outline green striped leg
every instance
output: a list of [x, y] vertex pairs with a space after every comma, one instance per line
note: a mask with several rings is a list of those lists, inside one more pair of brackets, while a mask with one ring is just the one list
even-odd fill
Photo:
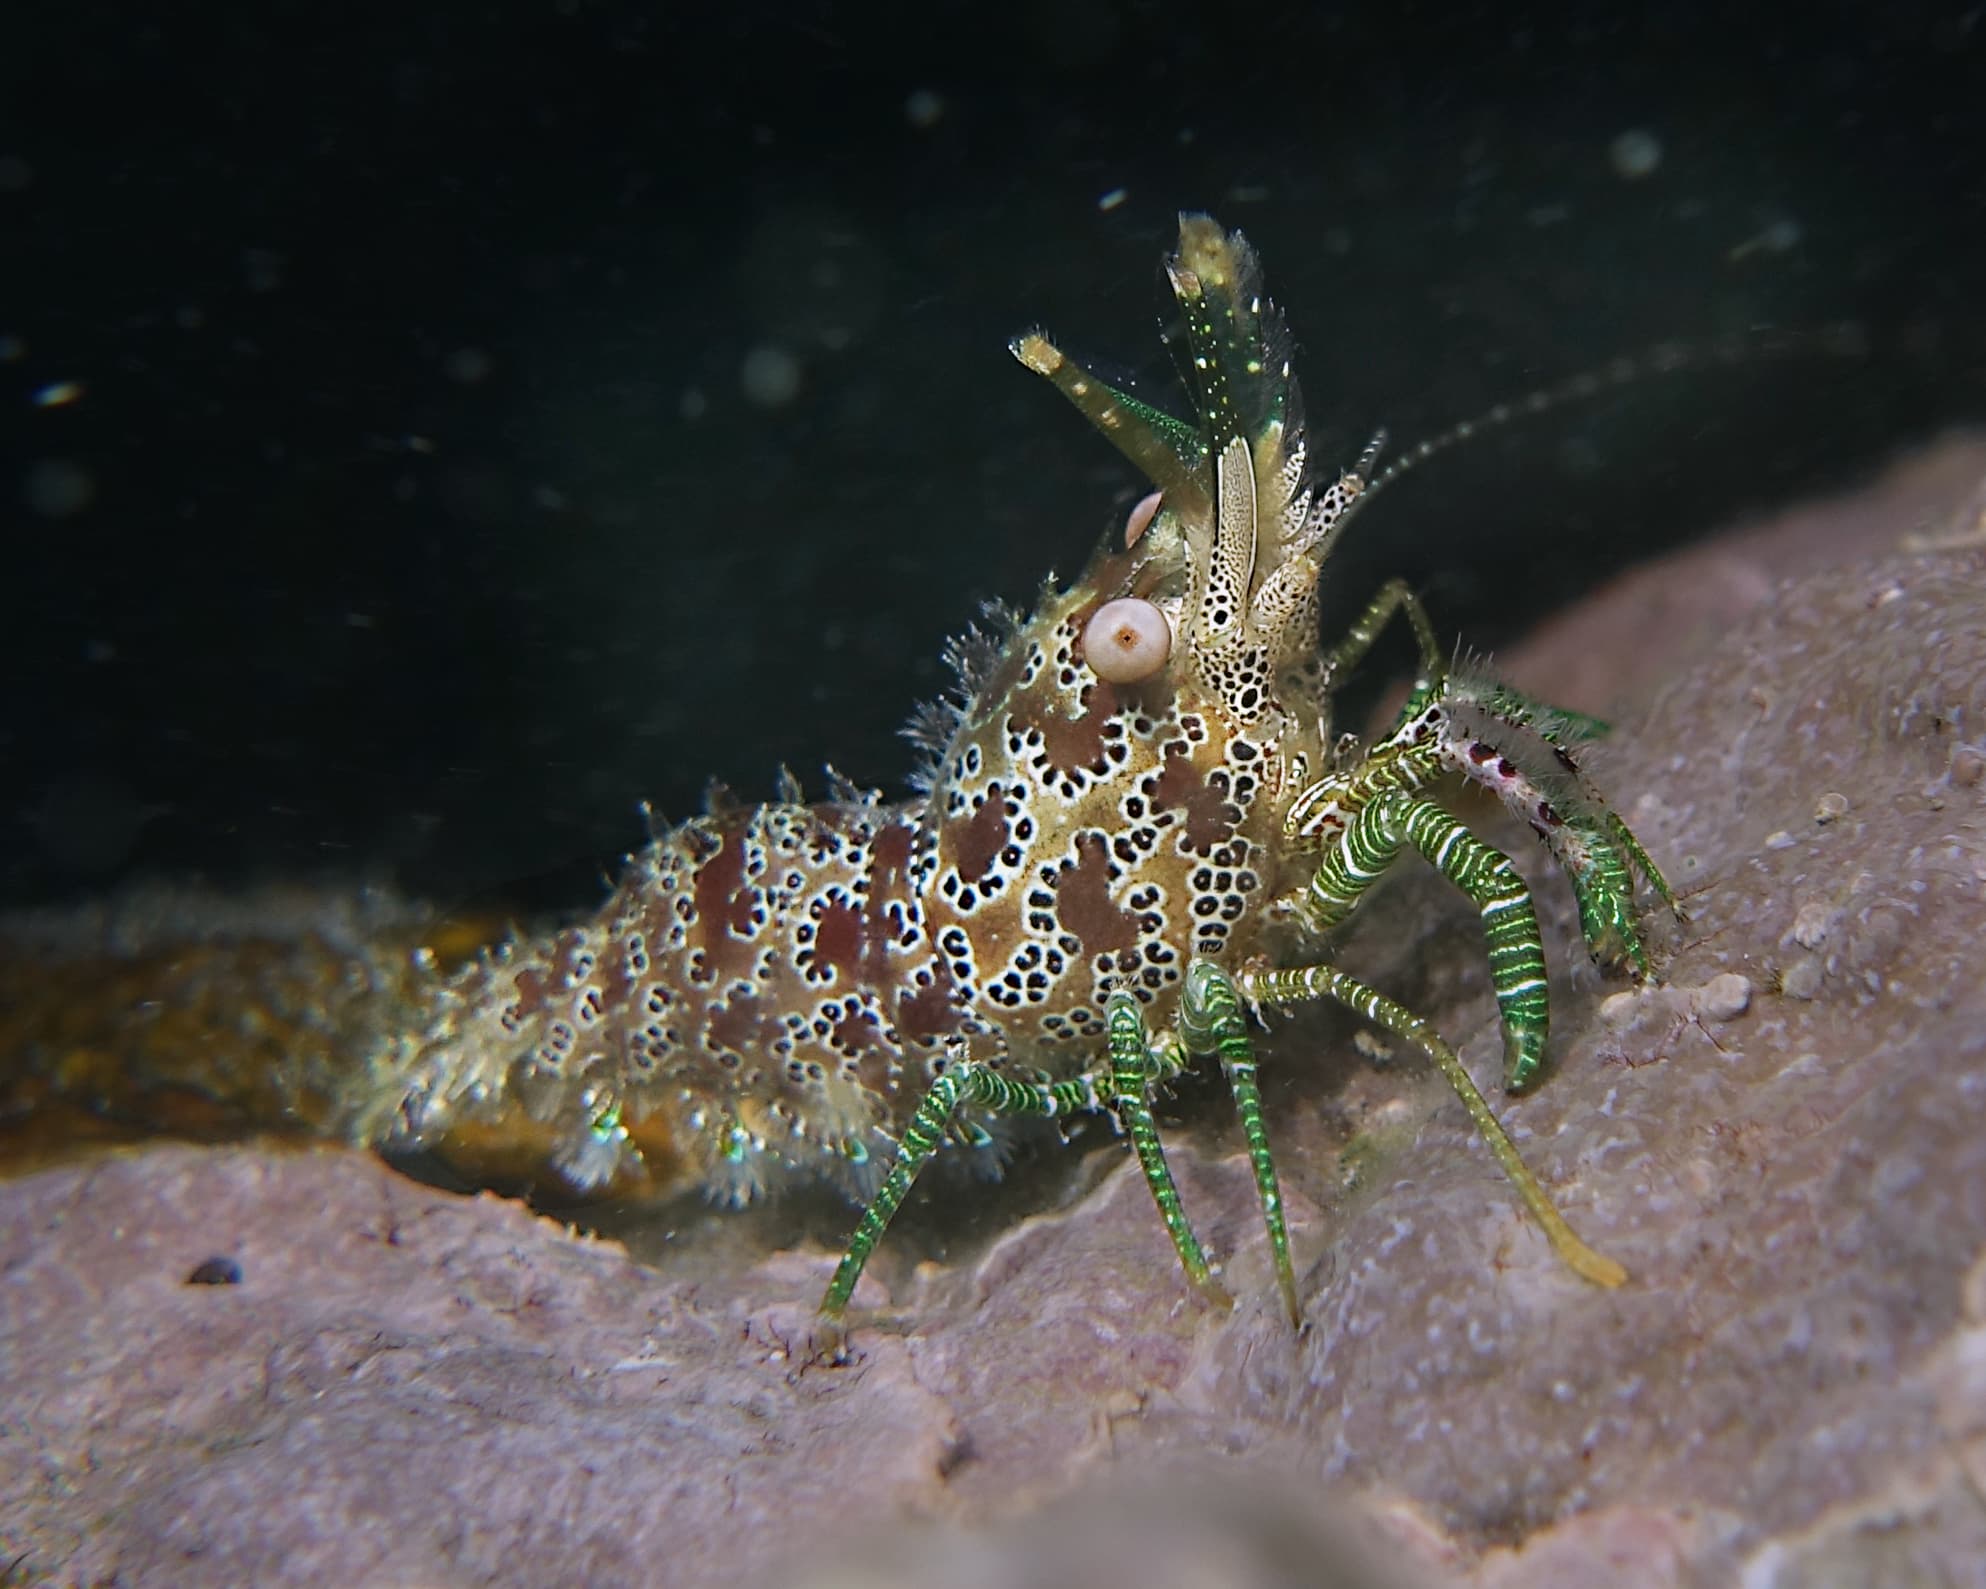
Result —
[[1535, 699], [1494, 679], [1480, 679], [1464, 693], [1494, 716], [1514, 725], [1532, 729], [1554, 746], [1562, 748], [1571, 743], [1586, 743], [1607, 737], [1612, 733], [1612, 725], [1604, 719]]
[[1338, 643], [1323, 654], [1321, 673], [1327, 690], [1333, 687], [1339, 677], [1363, 659], [1395, 612], [1403, 612], [1413, 632], [1420, 655], [1420, 670], [1407, 706], [1401, 714], [1401, 722], [1410, 717], [1443, 682], [1447, 671], [1445, 659], [1425, 608], [1406, 581], [1398, 578], [1386, 582]]
[[1654, 889], [1679, 921], [1688, 921], [1687, 913], [1654, 861], [1622, 818], [1609, 808], [1606, 813], [1607, 830], [1619, 847], [1626, 853], [1633, 865]]
[[[1662, 873], [1623, 819], [1609, 807], [1601, 811], [1601, 827], [1614, 869], [1609, 879], [1615, 895], [1625, 909], [1632, 925], [1633, 874], [1638, 871], [1663, 901], [1678, 922], [1687, 922], [1688, 916]], [[1644, 977], [1650, 974], [1646, 954], [1637, 935], [1630, 938], [1629, 957], [1638, 973]], [[1582, 899], [1582, 927], [1586, 923]]]
[[1450, 727], [1441, 744], [1444, 763], [1494, 794], [1506, 808], [1533, 828], [1567, 876], [1575, 895], [1582, 934], [1596, 961], [1625, 963], [1643, 980], [1650, 974], [1649, 958], [1635, 917], [1633, 867], [1637, 865], [1674, 909], [1676, 905], [1666, 883], [1624, 823], [1585, 784], [1568, 756], [1557, 746], [1564, 767], [1578, 782], [1561, 784], [1559, 800], [1549, 797], [1532, 772]]
[[1396, 791], [1384, 791], [1357, 812], [1338, 842], [1325, 848], [1301, 906], [1306, 924], [1316, 931], [1338, 924], [1409, 843], [1478, 905], [1484, 927], [1493, 984], [1504, 1032], [1506, 1087], [1517, 1092], [1535, 1080], [1543, 1063], [1548, 1033], [1548, 996], [1541, 936], [1528, 889], [1505, 856], [1469, 833], [1460, 821], [1434, 803]]
[[1242, 1124], [1267, 1231], [1277, 1282], [1293, 1326], [1301, 1322], [1279, 1184], [1265, 1130], [1253, 1046], [1247, 1029], [1245, 1009], [1237, 986], [1228, 975], [1210, 962], [1197, 958], [1189, 965], [1179, 1017], [1182, 1038], [1190, 1052], [1217, 1055], [1230, 1084]]
[[1239, 979], [1240, 992], [1253, 1004], [1290, 1005], [1326, 998], [1339, 1002], [1431, 1056], [1456, 1092], [1492, 1154], [1546, 1234], [1557, 1256], [1576, 1273], [1607, 1288], [1620, 1285], [1628, 1276], [1622, 1265], [1587, 1246], [1572, 1230], [1523, 1161], [1457, 1055], [1424, 1020], [1341, 970], [1322, 965], [1295, 969], [1243, 973]]
[[[1632, 855], [1639, 847], [1616, 816], [1610, 824], [1567, 823], [1576, 832], [1577, 854], [1561, 853], [1558, 843], [1551, 846], [1565, 864], [1578, 906], [1582, 934], [1596, 960], [1626, 962], [1638, 978], [1646, 979], [1650, 973], [1649, 958], [1635, 918]], [[1624, 834], [1635, 850], [1627, 850], [1617, 840]], [[1659, 887], [1667, 898], [1666, 882]], [[1659, 880], [1659, 873], [1652, 873], [1651, 881]]]
[[917, 1177], [945, 1137], [961, 1108], [976, 1107], [1000, 1114], [1048, 1118], [1098, 1109], [1102, 1095], [1093, 1073], [1052, 1084], [1016, 1079], [969, 1058], [961, 1058], [932, 1084], [903, 1135], [893, 1165], [867, 1205], [818, 1309], [826, 1321], [837, 1321], [844, 1312], [864, 1266]]
[[1177, 1074], [1183, 1069], [1183, 1058], [1151, 1044], [1140, 1005], [1133, 995], [1121, 990], [1111, 996], [1106, 1011], [1111, 1062], [1110, 1100], [1136, 1151], [1144, 1175], [1189, 1281], [1211, 1302], [1224, 1309], [1233, 1307], [1232, 1298], [1213, 1276], [1203, 1250], [1186, 1217], [1150, 1109], [1150, 1087]]
[[1571, 755], [1567, 746], [1601, 739], [1612, 733], [1611, 725], [1601, 719], [1533, 699], [1505, 685], [1492, 683], [1480, 691], [1480, 701], [1493, 715], [1522, 728], [1532, 729], [1553, 748], [1562, 764], [1599, 813], [1599, 827], [1632, 867], [1650, 884], [1678, 919], [1688, 919], [1666, 879], [1624, 820], [1608, 806]]
[[1625, 960], [1639, 977], [1647, 978], [1650, 967], [1634, 916], [1634, 872], [1639, 871], [1679, 920], [1687, 919], [1666, 879], [1622, 818], [1607, 803], [1572, 756], [1567, 744], [1600, 737], [1609, 730], [1601, 721], [1532, 700], [1501, 684], [1458, 679], [1451, 691], [1459, 702], [1488, 712], [1492, 718], [1538, 740], [1554, 759], [1560, 798], [1549, 798], [1539, 783], [1539, 772], [1507, 757], [1483, 758], [1461, 725], [1451, 720], [1444, 729], [1440, 751], [1443, 762], [1493, 792], [1513, 813], [1533, 826], [1569, 876], [1578, 902], [1582, 933], [1598, 960]]

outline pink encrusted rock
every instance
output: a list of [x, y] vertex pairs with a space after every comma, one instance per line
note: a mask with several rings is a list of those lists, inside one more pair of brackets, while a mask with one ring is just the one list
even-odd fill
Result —
[[[1986, 1545], [1986, 989], [1986, 787], [1970, 772], [1986, 734], [1986, 554], [1947, 550], [1821, 573], [1778, 591], [1696, 656], [1593, 757], [1595, 774], [1684, 893], [1692, 921], [1658, 932], [1666, 986], [1598, 1010], [1622, 985], [1574, 964], [1565, 886], [1508, 837], [1538, 887], [1555, 962], [1553, 1071], [1538, 1091], [1497, 1108], [1581, 1234], [1632, 1271], [1620, 1291], [1598, 1291], [1560, 1269], [1443, 1087], [1408, 1053], [1376, 1069], [1353, 1051], [1348, 1018], [1284, 1024], [1265, 1052], [1270, 1131], [1287, 1181], [1308, 1331], [1292, 1337], [1270, 1282], [1252, 1190], [1217, 1088], [1211, 1124], [1167, 1130], [1187, 1207], [1241, 1305], [1217, 1317], [1188, 1289], [1127, 1155], [1068, 1206], [1010, 1227], [977, 1256], [909, 1271], [888, 1243], [856, 1301], [899, 1317], [856, 1329], [851, 1367], [822, 1368], [806, 1352], [810, 1310], [832, 1261], [826, 1251], [720, 1262], [693, 1247], [653, 1271], [509, 1204], [421, 1189], [359, 1154], [159, 1147], [0, 1185], [0, 1535], [30, 1581], [623, 1583], [846, 1582], [909, 1515], [967, 1531], [926, 1534], [956, 1583], [1014, 1583], [1041, 1569], [1043, 1516], [1081, 1531], [1057, 1561], [1126, 1560], [1177, 1525], [1245, 1581], [1271, 1582], [1289, 1539], [1321, 1563], [1348, 1534], [1420, 1582], [1634, 1584], [1968, 1581]], [[1407, 873], [1353, 919], [1338, 956], [1454, 1035], [1479, 1079], [1499, 1066], [1487, 972], [1468, 905], [1426, 873]], [[240, 1264], [240, 1285], [185, 1283], [212, 1256]]]
[[1721, 534], [1628, 569], [1540, 626], [1496, 660], [1496, 670], [1512, 684], [1574, 709], [1603, 713], [1646, 696], [1674, 675], [1679, 659], [1695, 658], [1736, 624], [1770, 601], [1785, 581], [1901, 553], [1986, 546], [1986, 434], [1958, 431], [1898, 459], [1876, 479], [1831, 499], [1803, 502], [1748, 518]]
[[[367, 1155], [165, 1146], [6, 1185], [0, 1348], [0, 1508], [10, 1549], [57, 1582], [162, 1584], [377, 1582], [722, 1582], [772, 1560], [806, 1523], [826, 1534], [844, 1513], [850, 1473], [882, 1494], [935, 1487], [958, 1435], [946, 1405], [917, 1386], [902, 1342], [877, 1340], [856, 1373], [803, 1371], [733, 1290], [664, 1283], [622, 1255], [497, 1198], [462, 1199], [410, 1184]], [[239, 1285], [188, 1284], [190, 1272], [215, 1253], [239, 1265]], [[817, 1285], [812, 1265], [769, 1294]]]
[[[1407, 1494], [1440, 1533], [1471, 1551], [1502, 1545], [1542, 1551], [1569, 1517], [1624, 1507], [1684, 1520], [1676, 1580], [1732, 1574], [1751, 1564], [1816, 1559], [1852, 1534], [1878, 1581], [1960, 1581], [1986, 1557], [1986, 1515], [1958, 1500], [1986, 1457], [1986, 1313], [1986, 995], [1977, 948], [1986, 925], [1986, 801], [1952, 769], [1986, 726], [1986, 554], [1911, 557], [1814, 578], [1782, 592], [1667, 690], [1600, 769], [1638, 831], [1687, 894], [1691, 915], [1663, 968], [1674, 989], [1709, 988], [1740, 974], [1756, 989], [1742, 1011], [1647, 995], [1648, 1020], [1594, 1023], [1592, 990], [1560, 996], [1556, 1075], [1503, 1114], [1584, 1235], [1633, 1272], [1618, 1293], [1586, 1291], [1559, 1271], [1495, 1182], [1454, 1105], [1442, 1103], [1367, 1202], [1340, 1210], [1329, 1275], [1307, 1301], [1312, 1332], [1294, 1344], [1259, 1311], [1209, 1335], [1179, 1413], [1339, 1489]], [[1494, 1068], [1492, 1033], [1463, 1007], [1440, 1024], [1480, 1033], [1468, 1054], [1480, 1075]], [[1813, 966], [1811, 998], [1772, 992], [1794, 963]], [[1816, 821], [1815, 794], [1852, 789], [1847, 811]], [[1825, 933], [1789, 930], [1824, 903]], [[1440, 910], [1438, 892], [1414, 885], [1424, 910]], [[1892, 1536], [1874, 1527], [1883, 1516], [1911, 1519]]]

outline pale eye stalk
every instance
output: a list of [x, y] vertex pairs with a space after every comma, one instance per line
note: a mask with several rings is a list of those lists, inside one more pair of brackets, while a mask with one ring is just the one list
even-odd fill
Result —
[[1152, 523], [1163, 501], [1164, 492], [1153, 491], [1136, 503], [1127, 517], [1123, 541], [1127, 550], [1134, 547]]

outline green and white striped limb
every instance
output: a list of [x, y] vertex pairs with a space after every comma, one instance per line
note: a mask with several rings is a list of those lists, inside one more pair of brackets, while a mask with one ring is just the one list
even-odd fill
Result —
[[1331, 967], [1319, 966], [1243, 973], [1238, 980], [1239, 991], [1254, 1004], [1288, 1006], [1326, 998], [1343, 1004], [1389, 1032], [1416, 1045], [1433, 1058], [1462, 1101], [1483, 1140], [1564, 1263], [1583, 1278], [1609, 1288], [1623, 1284], [1628, 1273], [1618, 1262], [1595, 1251], [1576, 1235], [1520, 1156], [1456, 1054], [1421, 1018], [1350, 975]]
[[1111, 1061], [1111, 1102], [1136, 1151], [1140, 1165], [1181, 1264], [1195, 1288], [1222, 1309], [1233, 1307], [1231, 1298], [1215, 1277], [1185, 1214], [1151, 1114], [1149, 1093], [1154, 1084], [1177, 1075], [1183, 1067], [1183, 1057], [1151, 1042], [1139, 1004], [1133, 995], [1120, 990], [1108, 1000], [1107, 1019]]
[[1542, 1066], [1548, 1034], [1549, 1010], [1542, 940], [1528, 888], [1505, 856], [1473, 836], [1459, 820], [1431, 801], [1388, 789], [1357, 810], [1337, 842], [1325, 846], [1300, 908], [1306, 925], [1319, 932], [1344, 920], [1408, 844], [1476, 903], [1483, 923], [1505, 1041], [1506, 1085], [1515, 1092], [1534, 1080]]
[[[894, 1163], [866, 1206], [818, 1309], [831, 1326], [844, 1312], [865, 1265], [915, 1181], [966, 1108], [1000, 1115], [1052, 1118], [1105, 1109], [1114, 1111], [1130, 1140], [1155, 1203], [1188, 1278], [1205, 1297], [1224, 1309], [1233, 1301], [1217, 1279], [1188, 1220], [1164, 1154], [1151, 1109], [1152, 1089], [1180, 1074], [1187, 1060], [1177, 1045], [1154, 1044], [1135, 996], [1120, 990], [1107, 1007], [1108, 1057], [1103, 1064], [1069, 1080], [1052, 1083], [1018, 1079], [964, 1056], [933, 1082], [903, 1135]], [[1223, 977], [1227, 1003], [1216, 1020], [1222, 1033], [1241, 1018], [1239, 996]], [[1259, 1094], [1254, 1096], [1251, 1145], [1261, 1139]], [[1285, 1242], [1280, 1261], [1286, 1272], [1288, 1263]], [[1252, 1054], [1247, 1086], [1252, 1090]], [[1245, 1122], [1251, 1106], [1243, 1104]]]
[[1292, 1325], [1300, 1324], [1301, 1319], [1278, 1180], [1264, 1125], [1255, 1056], [1242, 995], [1233, 979], [1209, 961], [1196, 959], [1189, 966], [1180, 1012], [1181, 1037], [1190, 1052], [1212, 1054], [1219, 1059], [1234, 1096], [1264, 1218], [1277, 1283]]
[[845, 1310], [863, 1268], [916, 1179], [948, 1133], [960, 1109], [976, 1108], [1003, 1115], [1051, 1118], [1099, 1108], [1099, 1077], [1091, 1073], [1053, 1084], [1017, 1079], [972, 1059], [962, 1057], [933, 1082], [904, 1133], [893, 1165], [871, 1198], [821, 1301], [819, 1312], [828, 1320], [838, 1320]]
[[1414, 635], [1419, 656], [1419, 670], [1413, 691], [1400, 716], [1402, 721], [1443, 684], [1447, 671], [1444, 657], [1425, 607], [1404, 579], [1389, 579], [1337, 643], [1322, 654], [1320, 669], [1324, 689], [1331, 690], [1342, 676], [1362, 661], [1396, 611], [1404, 614]]

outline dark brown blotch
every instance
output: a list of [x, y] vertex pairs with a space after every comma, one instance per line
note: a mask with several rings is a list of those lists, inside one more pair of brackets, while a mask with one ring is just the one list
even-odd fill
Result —
[[1086, 957], [1133, 947], [1138, 939], [1136, 918], [1110, 898], [1111, 865], [1107, 840], [1103, 834], [1091, 832], [1077, 837], [1075, 860], [1062, 864], [1055, 886], [1057, 920], [1062, 929], [1078, 939]]
[[981, 805], [968, 816], [946, 824], [941, 852], [949, 855], [961, 882], [976, 887], [987, 876], [1000, 852], [1009, 843], [1010, 831], [1002, 786], [996, 783], [989, 788]]
[[1206, 773], [1188, 755], [1169, 749], [1150, 797], [1154, 813], [1181, 812], [1184, 818], [1183, 844], [1193, 853], [1205, 854], [1226, 840], [1240, 821], [1240, 813], [1212, 785]]
[[866, 927], [863, 911], [845, 898], [829, 898], [817, 913], [813, 950], [816, 963], [836, 974], [837, 981], [848, 986], [856, 985], [862, 978]]
[[756, 928], [752, 917], [760, 902], [759, 892], [745, 878], [746, 857], [741, 835], [730, 832], [697, 869], [691, 886], [695, 912], [691, 941], [705, 949], [710, 970], [721, 977], [749, 968], [752, 956], [747, 941]]
[[957, 986], [948, 967], [940, 960], [933, 959], [929, 967], [931, 979], [928, 985], [909, 984], [898, 996], [897, 1027], [903, 1038], [910, 1043], [925, 1044], [959, 1031], [961, 1023]]

